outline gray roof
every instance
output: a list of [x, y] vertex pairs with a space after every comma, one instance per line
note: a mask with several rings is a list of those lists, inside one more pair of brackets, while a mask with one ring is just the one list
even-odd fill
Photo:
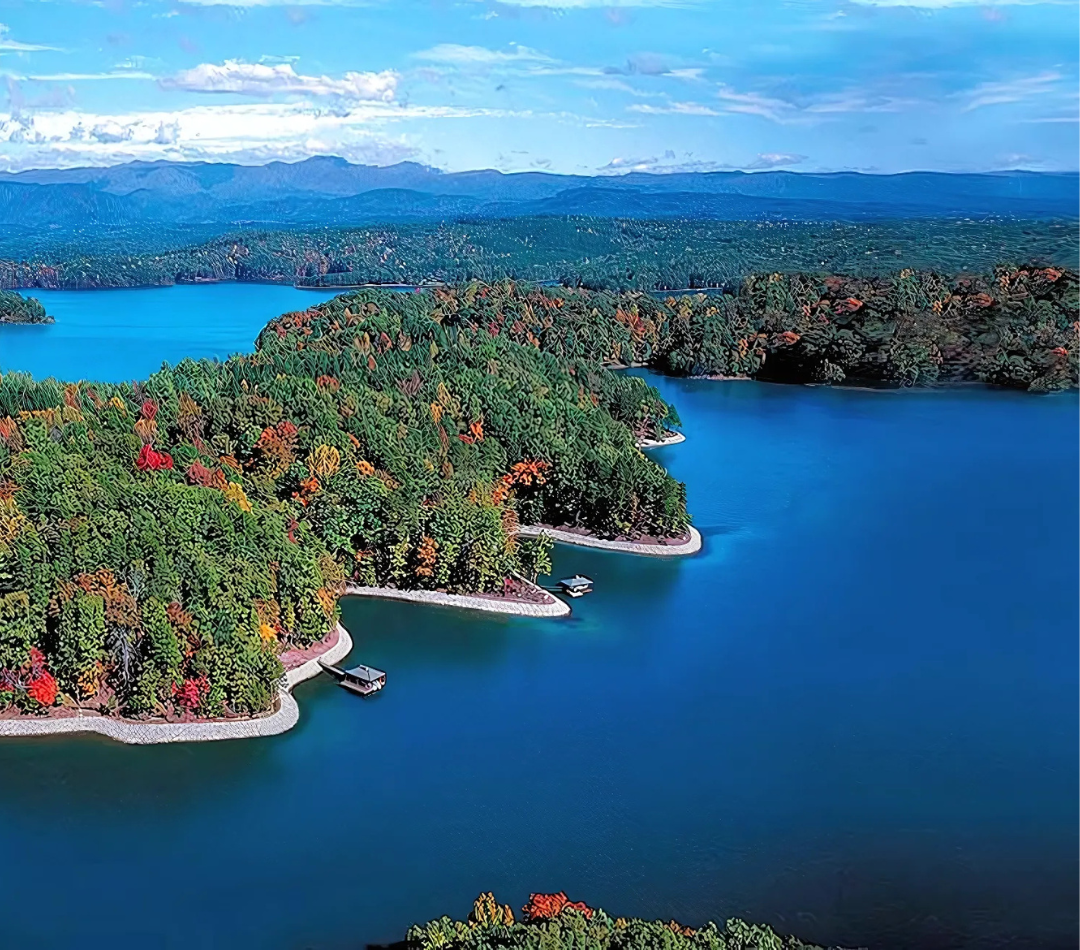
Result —
[[347, 675], [365, 682], [371, 682], [385, 676], [384, 672], [364, 665], [360, 665], [346, 671]]
[[571, 587], [586, 585], [592, 585], [592, 579], [582, 575], [575, 575], [575, 576], [567, 579], [563, 579], [560, 584]]

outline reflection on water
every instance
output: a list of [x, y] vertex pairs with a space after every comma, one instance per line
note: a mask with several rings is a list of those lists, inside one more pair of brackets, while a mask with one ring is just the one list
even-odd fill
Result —
[[[827, 942], [901, 948], [1076, 946], [1077, 457], [1075, 396], [1044, 399], [1005, 393], [872, 394], [760, 385], [658, 380], [686, 422], [688, 442], [654, 453], [686, 486], [706, 550], [690, 560], [663, 561], [556, 546], [556, 575], [581, 571], [596, 579], [596, 592], [575, 602], [570, 620], [538, 621], [355, 598], [343, 606], [357, 645], [350, 659], [388, 670], [387, 689], [365, 702], [323, 678], [297, 688], [302, 720], [294, 731], [266, 741], [126, 749], [93, 737], [0, 743], [0, 852], [7, 856], [0, 906], [4, 938], [19, 946], [341, 948], [400, 939], [410, 922], [465, 912], [481, 889], [519, 906], [532, 890], [561, 890], [615, 912], [697, 923], [739, 914]], [[118, 363], [113, 377], [137, 375]]]

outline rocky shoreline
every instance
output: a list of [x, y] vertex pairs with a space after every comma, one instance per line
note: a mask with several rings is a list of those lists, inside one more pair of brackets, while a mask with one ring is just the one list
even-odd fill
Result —
[[[299, 719], [299, 707], [290, 692], [297, 684], [320, 674], [319, 660], [334, 664], [344, 659], [354, 646], [348, 631], [338, 623], [335, 638], [293, 654], [297, 664], [284, 672], [277, 710], [262, 716], [231, 720], [195, 720], [188, 722], [163, 722], [127, 720], [80, 709], [73, 715], [61, 717], [22, 717], [0, 720], [0, 737], [36, 737], [59, 734], [96, 733], [126, 744], [140, 745], [266, 737], [281, 734], [292, 728]], [[572, 611], [566, 603], [538, 586], [518, 577], [519, 584], [526, 585], [535, 601], [489, 594], [463, 595], [443, 592], [346, 585], [345, 595], [405, 601], [535, 618], [567, 617]], [[556, 542], [610, 551], [656, 557], [683, 556], [699, 552], [702, 542], [700, 533], [691, 526], [686, 540], [641, 542], [608, 540], [581, 533], [544, 525], [520, 526], [518, 536], [535, 537], [544, 532]], [[673, 444], [685, 438], [681, 435], [657, 444]]]
[[347, 630], [339, 623], [336, 628], [337, 636], [322, 652], [285, 673], [276, 711], [262, 716], [232, 720], [207, 720], [169, 723], [120, 719], [80, 710], [78, 715], [65, 718], [31, 717], [0, 720], [0, 737], [36, 737], [48, 735], [92, 732], [126, 744], [141, 745], [253, 738], [277, 735], [290, 730], [299, 720], [299, 707], [290, 692], [297, 684], [315, 676], [321, 671], [319, 660], [334, 664], [344, 659], [352, 649], [353, 643]]
[[535, 537], [541, 534], [546, 534], [555, 542], [616, 552], [655, 557], [669, 557], [690, 555], [699, 552], [702, 546], [702, 538], [697, 529], [691, 526], [686, 539], [672, 543], [665, 541], [639, 542], [601, 539], [588, 534], [542, 525], [519, 526], [518, 535], [522, 537]]
[[637, 446], [643, 450], [669, 446], [685, 442], [686, 436], [680, 432], [668, 432], [665, 437], [659, 440], [649, 439], [643, 439], [638, 441]]
[[540, 595], [538, 603], [489, 595], [465, 595], [423, 590], [401, 590], [383, 587], [365, 587], [351, 584], [346, 586], [346, 595], [413, 602], [529, 617], [566, 617], [571, 611], [568, 605], [536, 585], [528, 584]]

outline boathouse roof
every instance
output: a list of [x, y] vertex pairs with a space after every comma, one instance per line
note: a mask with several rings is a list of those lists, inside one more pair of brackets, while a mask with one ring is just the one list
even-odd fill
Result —
[[569, 578], [561, 580], [559, 584], [569, 587], [587, 586], [593, 584], [592, 579], [579, 574]]
[[360, 665], [346, 671], [349, 676], [360, 680], [364, 682], [372, 682], [385, 676], [385, 672], [364, 665]]

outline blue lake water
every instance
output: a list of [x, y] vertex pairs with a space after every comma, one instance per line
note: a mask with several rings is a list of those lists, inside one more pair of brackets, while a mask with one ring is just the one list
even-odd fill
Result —
[[[446, 913], [462, 917], [482, 889], [520, 907], [531, 890], [561, 890], [618, 914], [699, 922], [738, 915], [824, 942], [891, 948], [1076, 947], [1078, 824], [1077, 399], [992, 392], [881, 393], [651, 378], [683, 416], [688, 441], [654, 455], [687, 485], [690, 508], [706, 539], [703, 555], [673, 563], [558, 547], [556, 572], [585, 571], [597, 584], [566, 621], [530, 621], [401, 604], [346, 601], [343, 616], [357, 643], [352, 658], [388, 670], [388, 689], [372, 702], [359, 701], [325, 680], [300, 686], [301, 723], [288, 735], [251, 742], [128, 749], [91, 736], [0, 743], [0, 927], [12, 946], [342, 948], [399, 940], [409, 924]], [[216, 339], [252, 338], [266, 318], [319, 298], [265, 295], [269, 310], [238, 330], [227, 324], [245, 294], [269, 289], [224, 287], [140, 292], [162, 325], [185, 326], [187, 353], [218, 353]], [[140, 321], [114, 313], [117, 339], [91, 359], [84, 348], [0, 353], [2, 366], [126, 379], [177, 355], [176, 342], [121, 335]], [[169, 311], [197, 289], [203, 308]]]
[[136, 289], [89, 291], [27, 290], [23, 295], [36, 297], [57, 322], [50, 325], [0, 326], [0, 371], [20, 370], [41, 378], [51, 375], [63, 379], [97, 379], [114, 382], [143, 378], [160, 369], [162, 362], [176, 363], [185, 358], [222, 358], [252, 349], [256, 337], [271, 317], [292, 310], [303, 309], [335, 296], [332, 291], [299, 290], [290, 286], [224, 283]]

